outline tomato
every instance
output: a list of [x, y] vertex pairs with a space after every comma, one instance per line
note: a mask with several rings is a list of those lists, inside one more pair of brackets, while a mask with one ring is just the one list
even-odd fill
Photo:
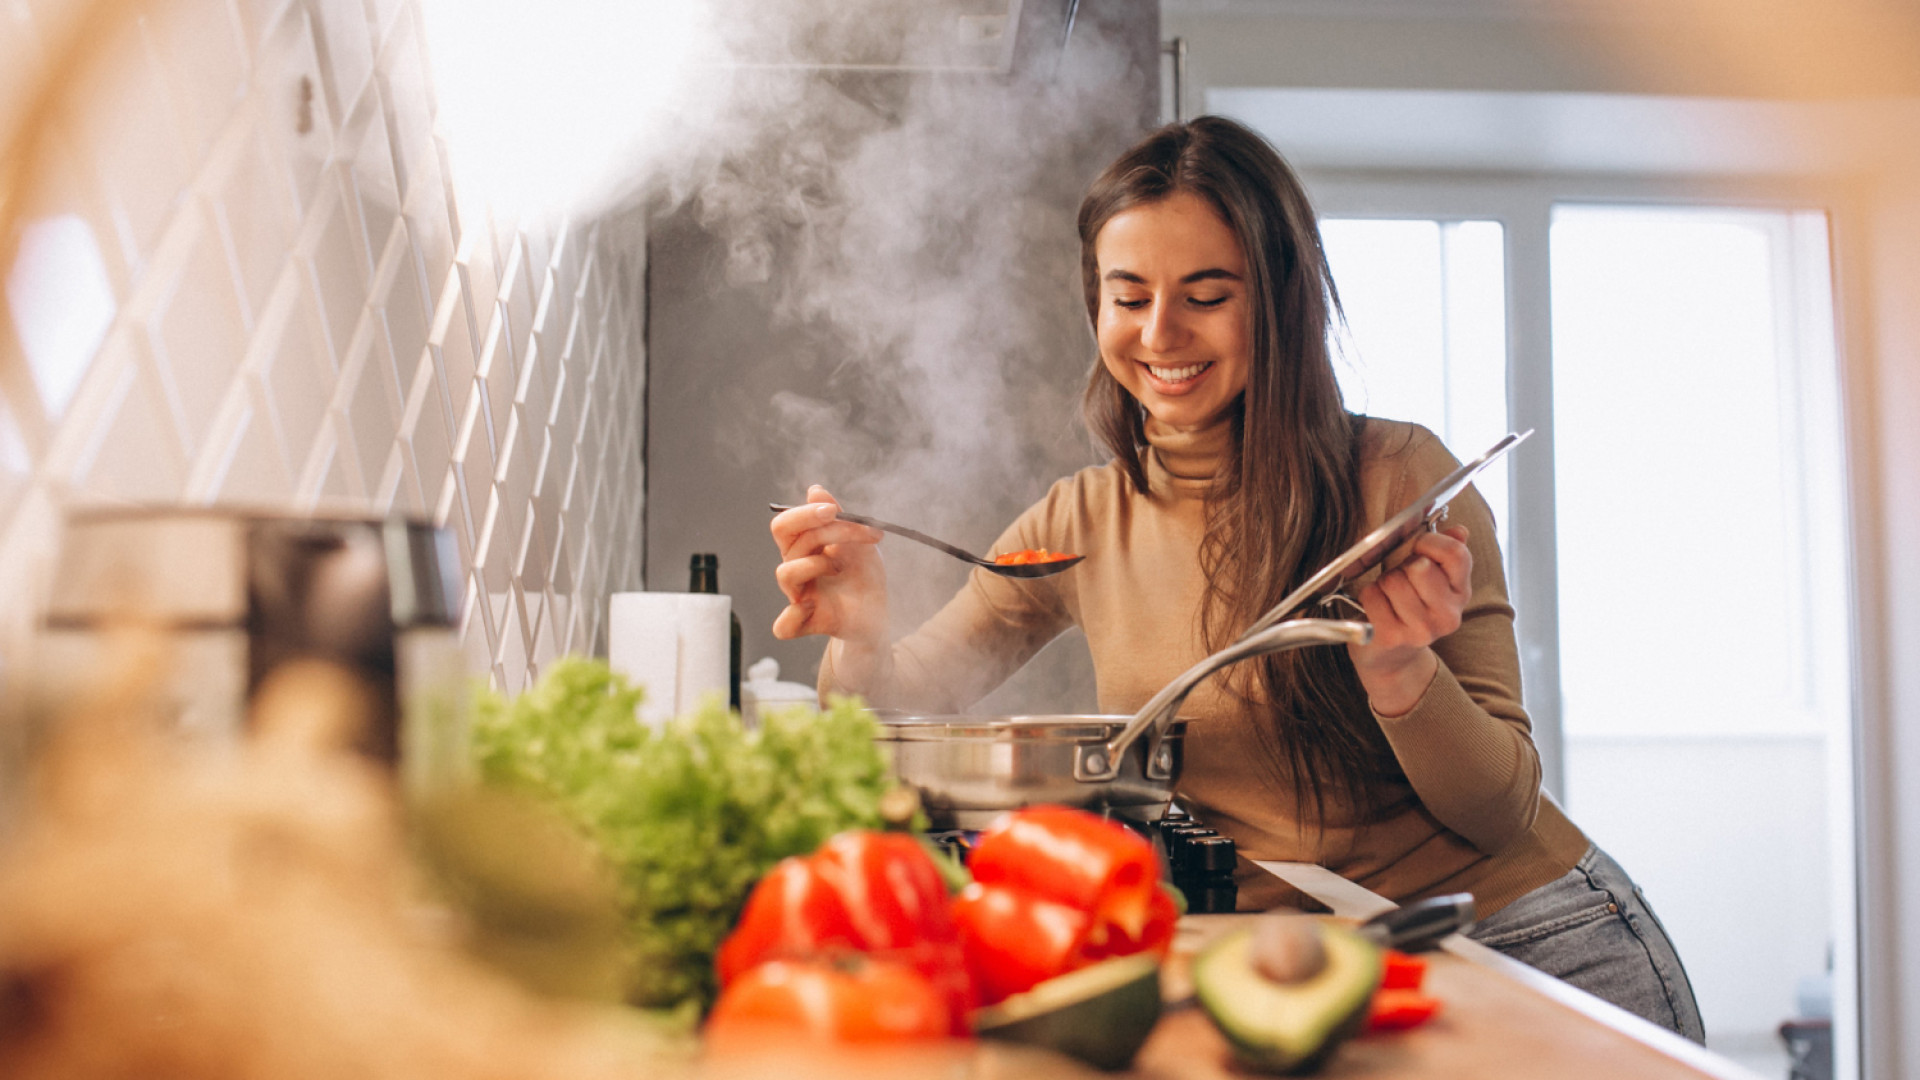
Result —
[[900, 833], [849, 831], [833, 837], [811, 856], [783, 859], [753, 890], [735, 928], [719, 949], [715, 964], [723, 988], [767, 961], [851, 950], [881, 955], [918, 970], [947, 1001], [951, 1032], [965, 1033], [967, 1015], [975, 1004], [972, 985], [949, 909], [946, 885], [932, 859], [914, 837]]
[[767, 961], [738, 977], [722, 993], [705, 1025], [708, 1050], [719, 1054], [765, 1048], [796, 1037], [817, 1041], [866, 1043], [946, 1037], [950, 1031], [948, 1005], [940, 991], [910, 966], [848, 952], [831, 958]]
[[953, 899], [952, 907], [965, 958], [982, 1004], [992, 1004], [1087, 962], [1081, 950], [1093, 917], [1079, 908], [1045, 899], [1014, 887], [974, 883]]
[[1384, 988], [1376, 991], [1368, 1012], [1367, 1030], [1372, 1031], [1407, 1029], [1424, 1023], [1440, 1009], [1440, 1001], [1417, 990]]
[[1089, 932], [1104, 941], [1109, 924], [1124, 938], [1138, 940], [1145, 932], [1160, 890], [1158, 860], [1149, 842], [1125, 826], [1084, 811], [1061, 806], [1044, 805], [1026, 808], [1004, 816], [979, 837], [968, 865], [976, 881], [985, 884], [1007, 884], [1092, 913], [1095, 923]]
[[1383, 950], [1383, 973], [1380, 985], [1382, 989], [1396, 989], [1417, 990], [1422, 985], [1427, 966], [1425, 959], [1395, 950]]

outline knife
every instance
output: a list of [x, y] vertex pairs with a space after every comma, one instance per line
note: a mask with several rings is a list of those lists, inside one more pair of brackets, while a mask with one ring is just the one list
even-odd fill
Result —
[[1476, 923], [1475, 901], [1471, 893], [1458, 893], [1430, 898], [1376, 915], [1356, 928], [1358, 933], [1382, 947], [1410, 953], [1426, 951], [1436, 948], [1442, 940], [1452, 934], [1469, 932]]

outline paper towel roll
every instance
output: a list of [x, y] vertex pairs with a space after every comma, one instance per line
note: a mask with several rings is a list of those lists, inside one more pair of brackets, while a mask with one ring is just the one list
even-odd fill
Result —
[[717, 692], [724, 703], [729, 681], [730, 651], [730, 597], [718, 595], [679, 593], [615, 593], [609, 600], [609, 666], [647, 690], [640, 712], [641, 719], [653, 726], [698, 707], [702, 695]]
[[677, 703], [679, 655], [678, 636], [679, 630], [678, 593], [615, 593], [610, 598], [608, 649], [610, 667], [646, 690], [640, 711], [641, 719], [655, 727], [675, 714]]
[[717, 694], [721, 708], [727, 707], [731, 665], [730, 596], [709, 594], [681, 594], [680, 610], [676, 713], [683, 715], [701, 706], [705, 697]]

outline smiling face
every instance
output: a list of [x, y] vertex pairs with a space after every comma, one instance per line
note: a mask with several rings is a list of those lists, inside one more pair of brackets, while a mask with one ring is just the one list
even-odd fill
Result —
[[1159, 200], [1130, 207], [1110, 218], [1094, 240], [1100, 296], [1095, 330], [1104, 367], [1157, 421], [1178, 429], [1200, 428], [1217, 420], [1239, 397], [1247, 385], [1251, 327], [1246, 259], [1232, 230], [1204, 197], [1182, 190]]

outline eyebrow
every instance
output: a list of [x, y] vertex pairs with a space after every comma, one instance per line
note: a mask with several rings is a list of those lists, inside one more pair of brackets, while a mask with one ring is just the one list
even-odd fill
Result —
[[[1181, 279], [1181, 284], [1191, 284], [1206, 280], [1222, 280], [1241, 281], [1240, 276], [1226, 269], [1217, 267], [1200, 270], [1187, 275]], [[1127, 270], [1117, 268], [1107, 272], [1104, 276], [1104, 280], [1117, 280], [1143, 285], [1148, 284], [1144, 278]]]

